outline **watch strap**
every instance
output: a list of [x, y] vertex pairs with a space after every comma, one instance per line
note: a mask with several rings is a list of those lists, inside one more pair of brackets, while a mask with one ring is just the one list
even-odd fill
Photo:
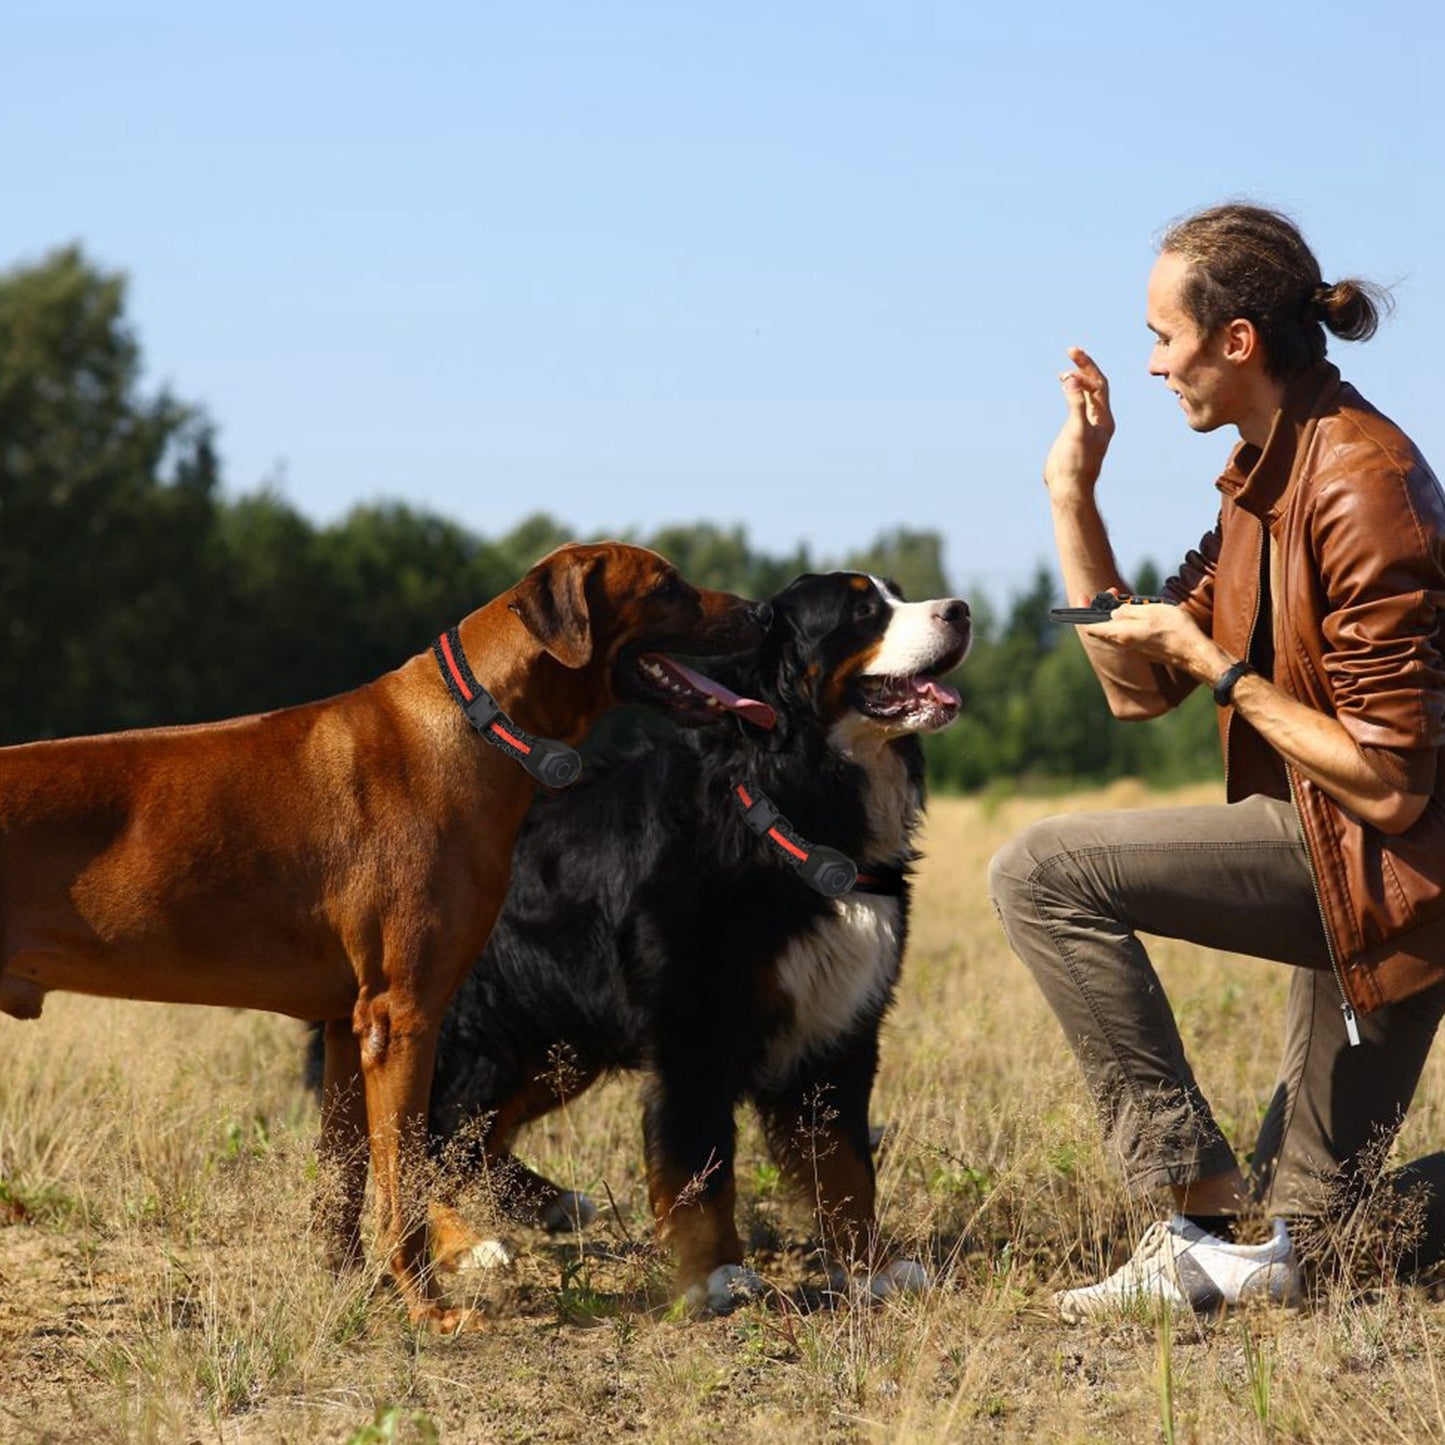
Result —
[[1256, 672], [1256, 668], [1245, 658], [1230, 665], [1213, 685], [1212, 696], [1217, 705], [1224, 707], [1231, 703], [1234, 690], [1242, 677]]

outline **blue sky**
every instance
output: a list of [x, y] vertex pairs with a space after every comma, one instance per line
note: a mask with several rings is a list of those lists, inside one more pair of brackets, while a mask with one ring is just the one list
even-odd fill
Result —
[[151, 375], [213, 416], [231, 493], [270, 481], [319, 522], [363, 500], [394, 496], [492, 535], [543, 509], [583, 534], [704, 520], [745, 526], [756, 547], [836, 556], [897, 525], [938, 529], [955, 583], [1001, 599], [1052, 556], [1039, 466], [1063, 411], [1055, 380], [1067, 344], [1087, 344], [1112, 376], [1120, 429], [1101, 495], [1126, 570], [1147, 556], [1168, 567], [1213, 520], [1215, 475], [1234, 436], [1193, 436], [1145, 365], [1144, 286], [1159, 228], [1179, 212], [1234, 195], [1284, 206], [1301, 221], [1326, 271], [1397, 283], [1398, 313], [1368, 345], [1332, 348], [1346, 373], [1445, 469], [1445, 419], [1433, 378], [1445, 317], [1445, 157], [1438, 96], [1445, 57], [1440, 5], [1061, 5], [998, 7], [983, 21], [963, 5], [353, 4], [57, 4], [11, 7], [0, 27], [0, 267], [26, 262], [72, 239], [131, 280], [131, 309]]

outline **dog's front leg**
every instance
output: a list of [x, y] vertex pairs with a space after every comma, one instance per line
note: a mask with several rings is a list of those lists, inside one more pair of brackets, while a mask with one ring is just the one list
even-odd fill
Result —
[[356, 1013], [376, 1197], [379, 1242], [412, 1320], [448, 1333], [481, 1323], [475, 1311], [446, 1307], [428, 1264], [426, 1138], [427, 1112], [442, 1009], [423, 1009], [395, 987], [358, 1002]]
[[763, 1292], [764, 1282], [742, 1266], [743, 1250], [735, 1225], [734, 1126], [731, 1101], [697, 1091], [704, 1081], [693, 1078], [693, 1089], [665, 1076], [653, 1081], [644, 1118], [650, 1201], [660, 1241], [674, 1251], [678, 1294], [693, 1308], [708, 1308], [721, 1313]]
[[875, 1174], [869, 1146], [866, 1088], [860, 1091], [836, 1080], [796, 1079], [786, 1089], [758, 1096], [757, 1104], [771, 1154], [791, 1186], [813, 1202], [824, 1251], [830, 1263], [851, 1267], [869, 1265], [875, 1250]]
[[771, 1154], [792, 1185], [813, 1202], [827, 1272], [834, 1288], [881, 1300], [898, 1294], [918, 1292], [927, 1287], [927, 1272], [917, 1261], [900, 1257], [880, 1239], [876, 1217], [876, 1178], [868, 1113], [872, 1083], [877, 1064], [876, 1024], [845, 1050], [830, 1056], [825, 1069], [805, 1070], [781, 1090], [759, 1094], [756, 1100]]

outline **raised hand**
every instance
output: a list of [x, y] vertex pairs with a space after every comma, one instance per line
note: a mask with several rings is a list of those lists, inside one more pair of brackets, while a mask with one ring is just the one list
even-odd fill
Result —
[[1044, 481], [1052, 496], [1062, 501], [1082, 492], [1092, 492], [1116, 426], [1109, 403], [1109, 385], [1106, 377], [1089, 355], [1079, 347], [1067, 351], [1074, 368], [1059, 375], [1069, 413], [1048, 453], [1044, 467]]

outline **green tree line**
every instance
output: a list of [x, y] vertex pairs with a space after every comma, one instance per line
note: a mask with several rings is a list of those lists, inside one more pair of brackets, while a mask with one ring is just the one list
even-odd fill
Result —
[[[516, 580], [540, 555], [576, 535], [561, 520], [538, 514], [497, 538], [484, 538], [441, 516], [394, 502], [358, 506], [337, 524], [317, 526], [270, 488], [233, 498], [223, 492], [213, 426], [202, 409], [163, 390], [145, 392], [141, 346], [126, 316], [126, 282], [71, 246], [0, 276], [0, 743], [233, 716], [325, 696], [374, 678], [426, 646], [437, 633]], [[1197, 699], [1165, 719], [1125, 726], [1111, 720], [1073, 632], [1046, 620], [1057, 587], [1043, 570], [1029, 589], [999, 609], [973, 593], [976, 641], [970, 658], [952, 679], [966, 698], [963, 719], [927, 742], [932, 783], [945, 790], [974, 790], [997, 784], [1100, 781], [1129, 774], [1168, 783], [1218, 772], [1212, 710]], [[912, 598], [953, 595], [938, 534], [899, 527], [843, 557], [760, 553], [742, 528], [703, 522], [642, 535], [614, 533], [660, 550], [694, 582], [764, 598], [800, 572], [852, 566], [893, 577]], [[608, 730], [613, 739], [639, 724], [624, 721]]]

